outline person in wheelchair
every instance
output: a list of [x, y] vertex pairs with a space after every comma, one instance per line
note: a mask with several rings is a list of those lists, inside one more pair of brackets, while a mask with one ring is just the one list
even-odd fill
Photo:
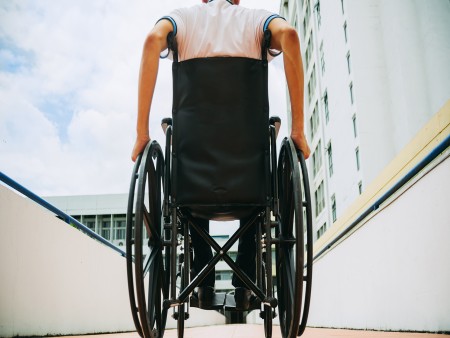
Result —
[[[149, 127], [149, 117], [154, 89], [157, 77], [160, 54], [168, 48], [167, 36], [171, 33], [175, 36], [178, 49], [178, 62], [199, 58], [220, 57], [242, 57], [261, 60], [261, 47], [266, 29], [271, 31], [270, 48], [284, 53], [284, 67], [291, 101], [292, 123], [290, 135], [297, 148], [303, 152], [305, 158], [309, 158], [310, 150], [304, 133], [303, 98], [303, 69], [297, 32], [284, 19], [277, 15], [264, 10], [248, 9], [238, 5], [241, 0], [202, 0], [202, 4], [187, 8], [176, 9], [167, 16], [160, 19], [147, 37], [143, 49], [139, 82], [137, 129], [136, 139], [131, 158], [134, 162], [150, 140]], [[252, 226], [239, 240], [238, 253], [236, 263], [251, 280], [255, 280], [255, 261], [256, 247], [255, 238], [256, 226]], [[203, 242], [197, 231], [191, 228], [192, 245], [194, 250], [193, 275], [199, 273], [212, 257], [212, 249]], [[199, 308], [208, 308], [211, 304], [214, 294], [215, 274], [213, 269], [201, 282], [198, 289]], [[233, 274], [232, 284], [236, 288], [235, 293], [236, 308], [242, 310], [248, 309], [252, 295], [240, 278]], [[209, 220], [197, 216], [195, 222], [209, 232]], [[244, 217], [240, 219], [241, 225], [250, 220]], [[275, 55], [271, 52], [268, 59]]]

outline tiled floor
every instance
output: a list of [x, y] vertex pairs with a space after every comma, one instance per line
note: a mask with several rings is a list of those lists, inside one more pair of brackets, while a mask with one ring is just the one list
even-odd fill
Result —
[[[201, 327], [185, 329], [184, 338], [257, 338], [264, 337], [264, 328], [260, 325], [228, 325]], [[450, 337], [448, 335], [417, 333], [385, 332], [371, 331], [348, 330], [332, 329], [325, 329], [307, 328], [305, 332], [302, 336], [304, 338], [326, 338], [330, 337], [351, 338], [438, 338]], [[130, 333], [95, 335], [86, 336], [92, 338], [139, 338], [139, 335], [135, 332]], [[166, 338], [177, 338], [177, 330], [167, 330], [164, 336]], [[281, 333], [278, 326], [273, 326], [273, 338], [281, 338]]]

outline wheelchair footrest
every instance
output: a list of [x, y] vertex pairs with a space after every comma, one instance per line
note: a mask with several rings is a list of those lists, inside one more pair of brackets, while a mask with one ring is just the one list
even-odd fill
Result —
[[220, 310], [224, 308], [226, 295], [225, 293], [214, 293], [214, 296], [211, 303], [211, 306], [205, 307], [199, 307], [199, 303], [197, 295], [195, 293], [191, 296], [190, 301], [190, 306], [193, 307], [200, 308], [206, 310]]
[[237, 311], [248, 311], [259, 310], [261, 307], [261, 301], [256, 297], [253, 298], [248, 309], [244, 310], [236, 308], [236, 303], [233, 294], [219, 293], [215, 293], [210, 306], [206, 307], [200, 307], [198, 299], [196, 292], [190, 298], [190, 306], [193, 307], [200, 308], [204, 310], [214, 310]]
[[245, 310], [237, 309], [236, 307], [236, 303], [233, 294], [228, 294], [226, 295], [225, 304], [225, 308], [224, 306], [225, 311], [248, 311], [259, 310], [261, 307], [261, 302], [258, 298], [254, 296], [251, 301], [250, 304], [249, 308]]

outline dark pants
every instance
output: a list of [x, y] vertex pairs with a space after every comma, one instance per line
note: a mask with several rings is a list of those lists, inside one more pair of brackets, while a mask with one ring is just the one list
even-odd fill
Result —
[[[256, 228], [257, 224], [252, 224], [239, 240], [236, 263], [245, 274], [253, 281], [255, 281], [256, 269], [255, 263], [256, 251], [256, 240], [255, 242]], [[190, 226], [190, 231], [194, 253], [194, 260], [193, 265], [194, 275], [197, 275], [203, 268], [213, 257], [211, 246], [207, 245], [201, 236]], [[205, 278], [204, 280], [200, 282], [199, 286], [214, 286], [215, 282], [215, 269], [213, 269]], [[196, 218], [195, 223], [209, 233], [209, 220]], [[233, 275], [232, 283], [234, 287], [245, 287], [245, 285], [234, 273]], [[248, 222], [248, 219], [240, 219], [240, 225], [243, 226]]]

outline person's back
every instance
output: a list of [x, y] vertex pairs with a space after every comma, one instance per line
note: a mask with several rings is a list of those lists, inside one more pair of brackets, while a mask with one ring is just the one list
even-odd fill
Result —
[[268, 25], [271, 20], [279, 16], [265, 10], [249, 9], [241, 6], [231, 5], [227, 0], [215, 0], [205, 4], [200, 4], [192, 7], [177, 9], [171, 12], [167, 18], [171, 18], [175, 23], [176, 35], [180, 61], [196, 58], [224, 56], [237, 57], [244, 57], [256, 59], [261, 59], [261, 44], [263, 36], [264, 27]]

